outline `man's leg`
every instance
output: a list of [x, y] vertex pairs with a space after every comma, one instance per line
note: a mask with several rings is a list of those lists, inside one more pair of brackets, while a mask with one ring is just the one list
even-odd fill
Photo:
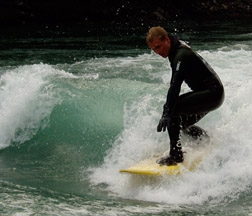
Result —
[[183, 115], [181, 116], [182, 122], [182, 129], [184, 133], [194, 138], [194, 139], [198, 139], [202, 137], [202, 136], [206, 136], [207, 138], [207, 134], [206, 131], [198, 126], [194, 125], [197, 122], [204, 117], [207, 113], [200, 113], [202, 114], [187, 115]]
[[174, 165], [178, 163], [183, 162], [184, 158], [183, 157], [182, 146], [180, 140], [181, 121], [181, 118], [178, 116], [174, 117], [172, 117], [171, 121], [171, 125], [169, 129], [168, 128], [168, 132], [170, 140], [170, 151], [169, 155], [162, 157], [156, 161], [158, 163], [162, 165]]
[[209, 90], [206, 90], [201, 92], [190, 92], [179, 96], [178, 102], [177, 102], [174, 113], [177, 117], [172, 120], [172, 124], [168, 130], [169, 135], [170, 139], [170, 155], [160, 158], [157, 163], [165, 165], [173, 165], [180, 162], [183, 162], [184, 159], [181, 145], [179, 137], [181, 128], [185, 133], [197, 138], [202, 135], [207, 133], [200, 127], [193, 125], [205, 116], [209, 112], [219, 107], [223, 101], [223, 97], [221, 93], [221, 97], [217, 95]]

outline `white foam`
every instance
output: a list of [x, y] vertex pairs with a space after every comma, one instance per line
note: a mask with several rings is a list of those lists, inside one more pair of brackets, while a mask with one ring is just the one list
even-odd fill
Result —
[[27, 140], [41, 127], [46, 126], [46, 120], [50, 114], [55, 104], [59, 103], [59, 99], [54, 97], [55, 96], [54, 85], [50, 81], [50, 76], [54, 76], [63, 72], [55, 69], [48, 65], [40, 64], [36, 65], [31, 65], [21, 66], [17, 68], [8, 70], [3, 73], [0, 78], [0, 144], [0, 149], [10, 145], [12, 141], [22, 143]]
[[[128, 175], [118, 173], [118, 169], [126, 167], [139, 160], [150, 155], [166, 151], [168, 147], [168, 138], [166, 133], [156, 133], [156, 126], [161, 115], [160, 100], [166, 100], [162, 90], [157, 96], [156, 92], [164, 88], [159, 84], [153, 90], [154, 94], [144, 96], [141, 100], [126, 106], [124, 112], [124, 129], [115, 141], [102, 166], [97, 168], [93, 169], [93, 173], [90, 177], [93, 184], [106, 183], [108, 186], [108, 190], [121, 197], [157, 202], [163, 202], [171, 204], [200, 204], [205, 202], [216, 203], [222, 201], [235, 199], [238, 193], [244, 191], [252, 182], [251, 163], [252, 165], [252, 120], [251, 116], [252, 106], [251, 98], [252, 94], [251, 68], [252, 64], [251, 51], [242, 46], [236, 45], [236, 49], [226, 47], [215, 51], [201, 51], [200, 54], [209, 62], [219, 75], [224, 85], [226, 93], [225, 103], [218, 109], [212, 112], [199, 122], [200, 125], [210, 132], [213, 149], [210, 154], [204, 160], [201, 167], [196, 171], [183, 174], [177, 177], [165, 177], [160, 180], [155, 182], [138, 178], [134, 179]], [[158, 73], [162, 73], [160, 68], [156, 66], [150, 67], [150, 58], [147, 59], [145, 69], [148, 71], [156, 69]], [[157, 65], [155, 61], [157, 57], [151, 56], [152, 65]], [[168, 73], [164, 71], [163, 76]]]

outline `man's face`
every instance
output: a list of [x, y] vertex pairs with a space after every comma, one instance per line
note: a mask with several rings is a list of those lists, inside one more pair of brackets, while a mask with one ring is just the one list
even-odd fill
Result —
[[157, 54], [158, 54], [164, 58], [168, 57], [170, 50], [170, 46], [171, 46], [169, 37], [168, 36], [164, 39], [166, 40], [160, 40], [159, 38], [155, 38], [153, 41], [148, 43], [148, 45], [150, 48], [151, 49]]

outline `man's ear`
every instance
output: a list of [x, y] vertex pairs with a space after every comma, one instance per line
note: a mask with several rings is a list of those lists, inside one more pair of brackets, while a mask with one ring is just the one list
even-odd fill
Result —
[[170, 40], [169, 36], [165, 36], [165, 38], [169, 43], [170, 41]]

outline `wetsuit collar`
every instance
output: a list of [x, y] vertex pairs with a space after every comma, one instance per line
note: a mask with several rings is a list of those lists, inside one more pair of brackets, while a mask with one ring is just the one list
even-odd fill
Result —
[[181, 44], [178, 38], [174, 36], [170, 35], [168, 35], [170, 39], [171, 43], [171, 46], [169, 56], [169, 61], [171, 62], [174, 57], [176, 52], [178, 48]]

